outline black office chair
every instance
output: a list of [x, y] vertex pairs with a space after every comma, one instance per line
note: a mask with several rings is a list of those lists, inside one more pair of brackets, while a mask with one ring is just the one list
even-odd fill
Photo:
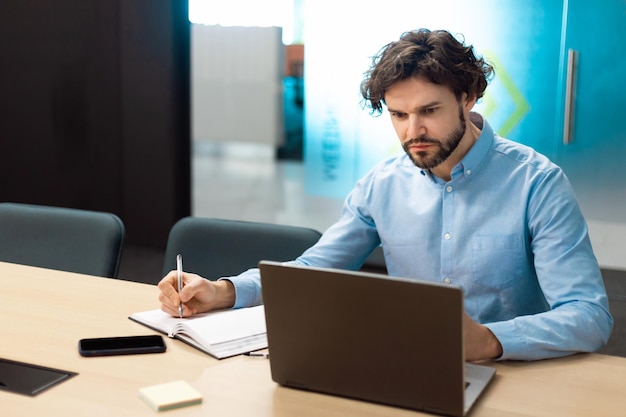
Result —
[[0, 261], [15, 263], [106, 277], [116, 277], [119, 267], [125, 234], [125, 228], [120, 218], [114, 214], [102, 212], [56, 207], [15, 203], [0, 203]]
[[183, 260], [183, 269], [187, 272], [196, 273], [208, 279], [215, 280], [221, 277], [236, 275], [257, 265], [260, 260], [286, 261], [294, 259], [319, 240], [321, 233], [313, 229], [302, 227], [255, 222], [196, 217], [187, 217], [178, 221], [171, 229], [167, 243], [163, 271], [163, 275], [176, 268], [176, 255], [181, 253]]

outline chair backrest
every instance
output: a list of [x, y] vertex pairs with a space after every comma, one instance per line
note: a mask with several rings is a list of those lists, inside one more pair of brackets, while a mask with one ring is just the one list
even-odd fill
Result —
[[119, 267], [125, 234], [125, 228], [120, 218], [111, 213], [100, 212], [77, 209], [15, 203], [0, 203], [0, 261], [15, 263], [107, 277], [116, 277]]
[[286, 261], [294, 259], [318, 241], [321, 235], [319, 231], [303, 227], [256, 222], [220, 219], [197, 217], [185, 217], [177, 222], [170, 231], [166, 249], [163, 271], [163, 275], [176, 268], [175, 256], [181, 253], [183, 260], [183, 269], [187, 272], [195, 273], [213, 281], [224, 276], [233, 276], [257, 265], [260, 260]]

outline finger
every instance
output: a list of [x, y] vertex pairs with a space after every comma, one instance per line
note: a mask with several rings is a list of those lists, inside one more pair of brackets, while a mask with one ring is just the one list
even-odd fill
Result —
[[159, 296], [159, 300], [169, 306], [176, 306], [180, 301], [179, 295], [177, 291], [177, 282], [176, 271], [171, 271], [159, 282], [157, 286], [160, 292]]
[[160, 302], [162, 304], [170, 308], [172, 308], [176, 305], [178, 305], [178, 301], [176, 301], [172, 302], [171, 298], [161, 292], [162, 293], [159, 293], [158, 299]]
[[158, 288], [162, 291], [169, 290], [169, 288], [174, 289], [177, 282], [177, 275], [176, 271], [171, 271], [163, 277], [157, 284]]
[[199, 276], [195, 274], [187, 273], [183, 273], [183, 279], [184, 285], [179, 295], [180, 299], [184, 303], [188, 302], [191, 300], [199, 293], [206, 290], [203, 285], [205, 280]]
[[178, 309], [173, 309], [169, 307], [169, 306], [165, 304], [161, 304], [161, 310], [166, 313], [174, 317], [179, 317], [179, 314]]

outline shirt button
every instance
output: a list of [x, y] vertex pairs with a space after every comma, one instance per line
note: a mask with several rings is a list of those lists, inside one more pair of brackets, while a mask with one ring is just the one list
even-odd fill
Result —
[[451, 238], [451, 234], [449, 233], [445, 233], [444, 235], [444, 239], [446, 240], [450, 240]]
[[443, 281], [446, 284], [450, 284], [451, 282], [451, 281], [450, 277], [445, 277]]
[[467, 170], [466, 171], [466, 175], [469, 175], [467, 176], [471, 175], [472, 171], [469, 169]]
[[452, 186], [448, 186], [447, 185], [446, 190], [448, 193], [453, 191], [453, 187]]

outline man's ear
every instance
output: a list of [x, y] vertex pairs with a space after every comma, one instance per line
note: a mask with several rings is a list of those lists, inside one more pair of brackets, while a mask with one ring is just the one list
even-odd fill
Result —
[[463, 105], [464, 109], [468, 112], [473, 108], [477, 101], [477, 97], [474, 93], [470, 98], [467, 93], [463, 93], [462, 95], [461, 102]]

